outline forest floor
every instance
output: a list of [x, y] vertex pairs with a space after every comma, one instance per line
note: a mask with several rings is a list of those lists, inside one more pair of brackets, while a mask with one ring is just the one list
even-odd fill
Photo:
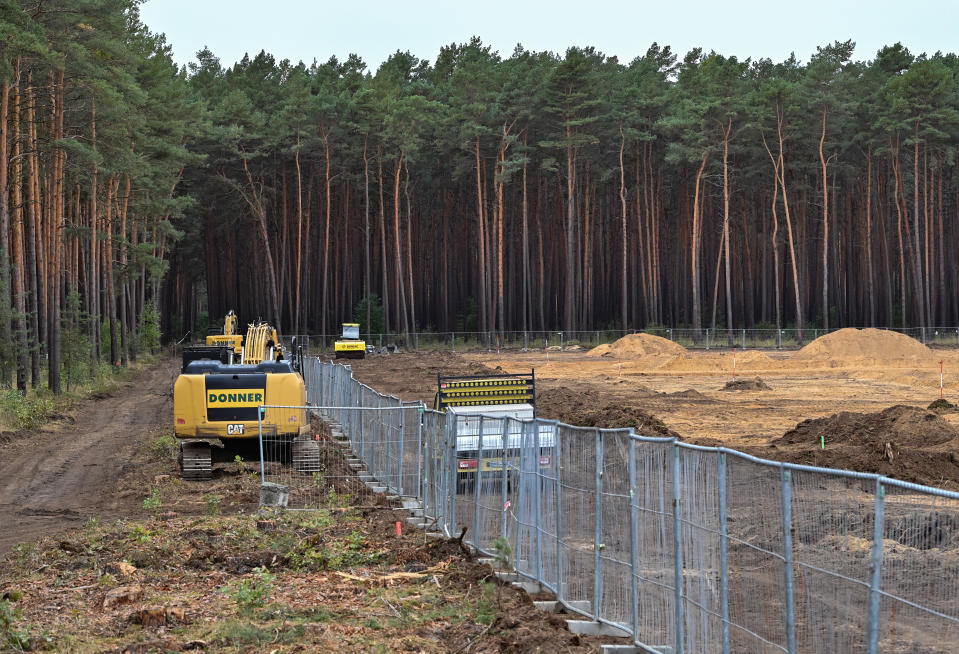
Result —
[[76, 412], [36, 432], [0, 433], [0, 651], [125, 652], [215, 651], [220, 652], [596, 652], [606, 640], [573, 635], [566, 629], [565, 616], [537, 611], [528, 594], [499, 581], [490, 565], [479, 563], [456, 540], [432, 540], [413, 528], [396, 535], [396, 521], [406, 522], [407, 513], [380, 501], [352, 507], [344, 497], [319, 512], [258, 514], [259, 479], [254, 461], [216, 465], [212, 481], [184, 482], [177, 475], [176, 444], [171, 434], [172, 386], [178, 363], [170, 358], [109, 395], [85, 402]]

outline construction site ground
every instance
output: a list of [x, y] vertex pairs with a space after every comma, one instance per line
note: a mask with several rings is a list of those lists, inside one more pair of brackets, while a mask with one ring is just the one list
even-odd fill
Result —
[[[38, 432], [0, 433], [0, 549], [6, 553], [0, 572], [0, 646], [80, 652], [224, 651], [228, 652], [365, 651], [485, 652], [500, 651], [598, 651], [601, 640], [569, 634], [562, 617], [537, 611], [526, 594], [498, 582], [490, 566], [476, 562], [456, 541], [431, 540], [421, 532], [395, 529], [406, 515], [385, 502], [334, 497], [322, 512], [257, 515], [259, 481], [253, 461], [218, 464], [210, 482], [183, 482], [176, 475], [175, 443], [171, 436], [171, 386], [178, 366], [171, 358], [110, 395], [85, 402], [75, 413]], [[843, 330], [794, 352], [689, 351], [653, 336], [636, 335], [593, 351], [422, 353], [377, 355], [351, 362], [356, 377], [385, 393], [432, 403], [438, 375], [536, 371], [538, 415], [577, 425], [608, 427], [631, 426], [644, 435], [673, 435], [694, 443], [726, 446], [767, 458], [878, 473], [959, 491], [959, 414], [950, 407], [927, 409], [939, 396], [940, 359], [945, 373], [945, 400], [959, 396], [959, 351], [928, 349], [909, 338], [886, 332]]]
[[886, 331], [845, 329], [820, 338], [798, 351], [688, 350], [668, 340], [645, 334], [631, 335], [610, 346], [603, 345], [591, 351], [579, 349], [556, 350], [379, 355], [351, 363], [355, 377], [379, 390], [409, 400], [422, 400], [432, 407], [437, 372], [446, 375], [536, 371], [537, 415], [575, 425], [605, 427], [634, 427], [637, 433], [652, 436], [676, 436], [691, 443], [732, 448], [767, 459], [882, 474], [907, 481], [959, 491], [959, 412], [953, 407], [927, 408], [940, 397], [940, 360], [943, 372], [945, 404], [959, 403], [959, 349], [930, 349], [908, 336]]
[[218, 652], [596, 652], [607, 639], [574, 635], [565, 627], [568, 616], [536, 610], [528, 593], [499, 580], [490, 564], [480, 562], [457, 540], [433, 539], [405, 524], [407, 515], [380, 496], [363, 495], [361, 502], [331, 492], [326, 509], [307, 512], [258, 514], [259, 465], [251, 460], [217, 465], [210, 481], [189, 482], [178, 479], [170, 397], [178, 363], [173, 357], [107, 396], [91, 399], [43, 430], [0, 434], [0, 651], [127, 652], [213, 651]]

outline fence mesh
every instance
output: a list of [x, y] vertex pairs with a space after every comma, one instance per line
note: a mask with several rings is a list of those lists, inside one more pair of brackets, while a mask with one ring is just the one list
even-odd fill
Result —
[[[451, 537], [466, 529], [465, 541], [550, 589], [570, 608], [626, 630], [638, 646], [671, 648], [675, 652], [950, 652], [959, 640], [959, 494], [899, 482], [878, 476], [765, 461], [731, 450], [690, 446], [670, 439], [642, 437], [630, 431], [569, 426], [551, 421], [485, 417], [465, 427], [439, 413], [383, 395], [354, 380], [348, 367], [309, 359], [303, 362], [310, 406], [287, 409], [311, 413], [311, 434], [304, 442], [277, 440], [267, 425], [262, 432], [265, 480], [290, 486], [290, 506], [307, 507], [369, 491], [349, 484], [351, 451], [390, 492], [420, 498], [427, 519]], [[269, 415], [284, 417], [273, 407]]]

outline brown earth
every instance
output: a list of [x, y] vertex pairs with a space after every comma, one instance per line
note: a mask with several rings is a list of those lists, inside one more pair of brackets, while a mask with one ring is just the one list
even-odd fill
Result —
[[[171, 358], [101, 399], [87, 401], [74, 415], [37, 432], [5, 433], [0, 455], [0, 556], [0, 608], [15, 612], [11, 628], [26, 638], [14, 648], [79, 652], [156, 652], [209, 650], [234, 652], [391, 651], [397, 648], [422, 652], [597, 652], [607, 639], [576, 636], [567, 630], [564, 616], [537, 611], [527, 593], [498, 581], [489, 565], [479, 563], [455, 540], [432, 541], [411, 527], [396, 535], [396, 524], [409, 516], [343, 477], [333, 484], [328, 510], [258, 516], [259, 466], [250, 460], [216, 465], [211, 481], [183, 482], [177, 474], [176, 449], [170, 433], [172, 383], [178, 363]], [[431, 398], [437, 366], [392, 359], [381, 361], [385, 384], [409, 388], [410, 370], [422, 377], [416, 392]], [[463, 361], [454, 355], [430, 358], [448, 373], [463, 372]], [[264, 576], [269, 571], [261, 606], [249, 604]], [[481, 363], [466, 364], [468, 372], [489, 372]], [[339, 453], [340, 474], [353, 474]], [[316, 429], [321, 438], [329, 438], [328, 429]]]
[[37, 431], [11, 433], [0, 449], [0, 524], [6, 525], [0, 532], [0, 553], [18, 542], [79, 525], [96, 516], [111, 518], [136, 512], [129, 499], [121, 494], [120, 478], [133, 470], [133, 454], [138, 446], [156, 435], [158, 430], [169, 427], [172, 413], [172, 383], [176, 368], [173, 359], [142, 372], [135, 382], [128, 382], [107, 397], [86, 401], [70, 419]]
[[[377, 356], [353, 363], [357, 378], [407, 400], [422, 399], [431, 405], [436, 374], [475, 374], [484, 371], [526, 372], [535, 368], [539, 416], [585, 426], [611, 427], [634, 426], [640, 434], [655, 436], [674, 434], [697, 444], [729, 447], [768, 459], [878, 473], [913, 482], [959, 490], [959, 470], [950, 457], [959, 454], [959, 440], [933, 444], [927, 439], [907, 440], [891, 437], [892, 457], [870, 442], [837, 443], [827, 432], [825, 450], [815, 436], [792, 444], [776, 441], [805, 421], [847, 412], [857, 429], [880, 435], [889, 416], [882, 412], [895, 404], [924, 408], [939, 395], [939, 362], [942, 358], [946, 373], [944, 389], [947, 399], [959, 397], [959, 382], [952, 371], [959, 369], [959, 350], [931, 350], [912, 338], [889, 331], [844, 329], [818, 339], [799, 352], [767, 351], [687, 351], [674, 343], [647, 352], [645, 344], [665, 341], [645, 334], [627, 337], [633, 349], [645, 352], [630, 357], [613, 355], [603, 346], [588, 353], [570, 352], [436, 353]], [[911, 429], [921, 436], [941, 422], [952, 428], [959, 428], [959, 411], [939, 410], [937, 421], [915, 420]], [[735, 393], [722, 392], [726, 381], [750, 387]]]

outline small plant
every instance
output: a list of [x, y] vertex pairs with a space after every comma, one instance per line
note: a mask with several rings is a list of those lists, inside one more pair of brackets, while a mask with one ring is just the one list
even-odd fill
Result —
[[240, 455], [235, 455], [234, 460], [234, 464], [238, 473], [241, 474], [245, 472], [245, 463], [243, 459]]
[[487, 582], [480, 582], [480, 586], [482, 591], [482, 596], [478, 603], [477, 608], [476, 623], [487, 625], [492, 624], [495, 613], [494, 603], [496, 591], [494, 584]]
[[512, 552], [511, 547], [507, 539], [501, 536], [495, 539], [493, 543], [494, 553], [494, 561], [499, 568], [504, 569], [509, 569], [511, 566], [511, 562], [510, 558]]
[[143, 504], [144, 510], [150, 511], [156, 513], [162, 508], [162, 502], [160, 496], [160, 492], [158, 487], [153, 487], [151, 495], [144, 499]]
[[206, 514], [212, 516], [218, 516], [220, 511], [219, 506], [222, 498], [212, 493], [203, 494], [203, 498], [206, 503]]
[[165, 433], [151, 442], [149, 446], [150, 453], [159, 458], [171, 459], [176, 458], [178, 449], [178, 441], [171, 433]]
[[18, 610], [8, 600], [0, 600], [0, 647], [4, 648], [8, 647], [15, 651], [23, 651], [30, 648], [30, 636], [28, 631], [21, 626], [17, 625], [21, 618]]
[[251, 614], [256, 609], [264, 606], [272, 594], [275, 577], [266, 568], [261, 566], [254, 569], [250, 577], [231, 583], [222, 590], [234, 600], [242, 613]]
[[135, 541], [139, 543], [149, 542], [152, 538], [150, 531], [143, 526], [138, 524], [131, 528], [129, 536]]
[[113, 587], [117, 585], [117, 578], [112, 574], [108, 573], [101, 576], [98, 580], [98, 584], [102, 586], [109, 587]]

